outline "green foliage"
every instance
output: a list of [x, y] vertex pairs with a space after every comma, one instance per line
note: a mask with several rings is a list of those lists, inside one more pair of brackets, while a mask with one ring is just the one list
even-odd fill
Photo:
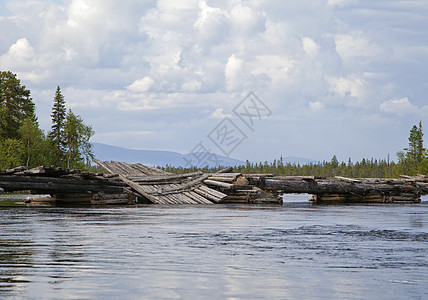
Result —
[[[251, 174], [265, 173], [272, 174], [276, 176], [311, 176], [328, 177], [341, 176], [355, 178], [367, 178], [371, 177], [378, 178], [392, 177], [397, 164], [388, 160], [378, 159], [363, 159], [359, 162], [353, 163], [349, 160], [347, 165], [344, 161], [339, 163], [335, 155], [330, 162], [323, 161], [322, 163], [301, 165], [293, 163], [284, 163], [282, 157], [278, 160], [275, 160], [271, 163], [266, 162], [262, 163], [251, 163], [247, 160], [245, 165], [233, 167], [235, 172]], [[167, 165], [163, 169], [169, 172], [176, 173], [181, 173], [194, 172], [200, 170], [206, 172], [216, 172], [224, 167], [212, 168], [199, 168], [195, 167], [187, 168], [176, 168]]]
[[51, 130], [48, 135], [49, 140], [52, 146], [52, 157], [54, 164], [58, 166], [62, 166], [65, 159], [66, 154], [66, 143], [64, 135], [64, 128], [66, 120], [66, 109], [64, 97], [59, 86], [57, 87], [54, 98], [54, 105], [53, 103], [51, 118], [52, 116], [52, 125]]
[[35, 108], [30, 95], [30, 91], [20, 84], [20, 80], [12, 72], [0, 72], [0, 170], [24, 165], [28, 168], [43, 165], [53, 165], [84, 170], [88, 169], [93, 158], [92, 146], [89, 141], [94, 132], [91, 126], [85, 125], [82, 118], [70, 111], [67, 115], [64, 97], [59, 86], [56, 90], [52, 110], [52, 128], [47, 136], [40, 130], [35, 113]]
[[19, 139], [19, 135], [18, 130], [24, 120], [29, 119], [36, 124], [35, 107], [30, 96], [30, 92], [25, 86], [21, 86], [20, 80], [11, 71], [4, 71], [0, 73], [0, 135], [0, 139]]
[[409, 147], [402, 149], [405, 151], [400, 151], [397, 153], [399, 165], [397, 169], [401, 174], [414, 175], [419, 174], [428, 174], [427, 166], [428, 154], [427, 149], [423, 145], [423, 135], [422, 122], [420, 121], [418, 125], [414, 125], [410, 131], [409, 137], [408, 139], [409, 143]]
[[12, 168], [22, 165], [23, 159], [24, 147], [21, 140], [15, 139], [8, 139], [10, 138], [4, 140], [0, 140], [0, 170]]
[[37, 166], [46, 163], [45, 157], [49, 155], [48, 150], [48, 143], [43, 131], [39, 128], [37, 122], [36, 124], [30, 119], [25, 119], [22, 124], [18, 131], [20, 135], [22, 144], [23, 144], [25, 156], [25, 166], [28, 168]]
[[81, 169], [88, 165], [94, 157], [92, 150], [92, 146], [89, 141], [91, 137], [94, 133], [91, 126], [88, 126], [83, 123], [83, 119], [79, 116], [74, 114], [71, 110], [67, 113], [66, 120], [64, 126], [64, 139], [65, 143], [66, 153], [67, 168], [72, 168]]

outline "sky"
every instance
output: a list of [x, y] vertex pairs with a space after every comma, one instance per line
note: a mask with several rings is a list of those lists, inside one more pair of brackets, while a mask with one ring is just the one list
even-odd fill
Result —
[[63, 0], [0, 0], [0, 69], [12, 71], [31, 92], [41, 128], [47, 132], [51, 125], [51, 109], [56, 88], [60, 86], [68, 108], [82, 117], [96, 131], [91, 141], [134, 149], [168, 150], [187, 153], [205, 150], [243, 160], [265, 161], [284, 156], [297, 156], [322, 161], [337, 156], [339, 160], [395, 157], [396, 152], [407, 146], [410, 128], [420, 122], [428, 129], [428, 0], [307, 0], [256, 0], [252, 1], [166, 0]]

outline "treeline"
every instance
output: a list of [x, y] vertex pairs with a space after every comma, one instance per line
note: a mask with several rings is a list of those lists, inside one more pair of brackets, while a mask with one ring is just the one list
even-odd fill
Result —
[[83, 119], [70, 109], [67, 112], [65, 100], [58, 85], [54, 97], [52, 112], [52, 127], [48, 133], [43, 132], [39, 127], [38, 119], [35, 112], [35, 106], [31, 97], [31, 93], [11, 71], [2, 71], [0, 75], [0, 170], [21, 166], [29, 168], [44, 165], [51, 165], [82, 170], [90, 168], [93, 157], [92, 147], [89, 141], [94, 132], [91, 126], [85, 125]]
[[[245, 165], [233, 167], [235, 172], [246, 173], [268, 173], [277, 176], [310, 176], [329, 177], [340, 176], [354, 178], [393, 178], [403, 174], [410, 175], [414, 175], [421, 174], [428, 175], [428, 154], [427, 150], [423, 145], [423, 136], [422, 123], [420, 122], [418, 126], [414, 125], [410, 132], [408, 147], [397, 153], [398, 159], [397, 163], [388, 159], [364, 159], [354, 163], [349, 158], [348, 162], [339, 162], [336, 156], [332, 157], [331, 161], [323, 161], [322, 163], [301, 165], [292, 163], [284, 163], [282, 157], [270, 163], [266, 161], [263, 163], [250, 163], [248, 160]], [[223, 167], [213, 168], [199, 168], [195, 167], [189, 168], [178, 168], [167, 166], [162, 169], [170, 172], [179, 173], [193, 172], [199, 170], [206, 172], [216, 172]]]

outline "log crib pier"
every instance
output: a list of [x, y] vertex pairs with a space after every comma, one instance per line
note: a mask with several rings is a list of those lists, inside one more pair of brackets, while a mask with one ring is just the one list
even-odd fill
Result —
[[22, 167], [0, 172], [0, 193], [27, 190], [34, 194], [45, 194], [50, 196], [40, 197], [29, 197], [28, 203], [82, 204], [99, 205], [148, 203], [169, 205], [174, 204], [203, 204], [207, 205], [219, 203], [270, 203], [281, 204], [283, 200], [281, 195], [297, 193], [312, 194], [309, 200], [316, 204], [331, 203], [419, 203], [422, 195], [428, 194], [428, 177], [424, 175], [412, 176], [403, 176], [398, 179], [348, 178], [337, 176], [333, 178], [320, 178], [312, 176], [287, 176], [278, 177], [271, 174], [244, 174], [233, 172], [232, 168], [226, 168], [216, 173], [197, 172], [182, 174], [172, 174], [159, 169], [138, 164], [129, 164], [115, 161], [103, 162], [96, 160], [95, 162], [109, 172], [109, 174], [96, 174], [51, 167], [40, 167], [28, 170]]

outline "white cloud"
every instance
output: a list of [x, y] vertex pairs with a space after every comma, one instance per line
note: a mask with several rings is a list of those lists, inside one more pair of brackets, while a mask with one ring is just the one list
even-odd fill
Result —
[[379, 109], [385, 112], [396, 114], [400, 116], [417, 113], [418, 109], [416, 106], [411, 103], [407, 97], [402, 98], [398, 99], [393, 99], [385, 101], [379, 106]]
[[237, 88], [239, 83], [239, 79], [243, 62], [242, 60], [238, 58], [237, 58], [234, 54], [229, 57], [225, 67], [225, 76], [227, 88], [230, 90]]
[[31, 46], [26, 38], [22, 38], [18, 40], [17, 41], [17, 42], [10, 47], [8, 54], [12, 57], [10, 58], [23, 59], [29, 59], [33, 57], [34, 55], [34, 48]]
[[326, 106], [321, 102], [319, 101], [311, 101], [313, 102], [309, 102], [309, 106], [310, 110], [315, 111], [313, 112], [320, 111]]
[[223, 119], [227, 117], [231, 118], [233, 116], [230, 114], [226, 114], [223, 112], [223, 108], [217, 108], [210, 116], [210, 118], [215, 119]]
[[328, 0], [328, 5], [331, 6], [337, 6], [342, 7], [353, 4], [357, 1], [353, 0]]
[[201, 89], [201, 82], [200, 82], [196, 80], [191, 80], [184, 82], [182, 86], [182, 90], [188, 92], [195, 92]]
[[252, 64], [252, 69], [251, 73], [255, 75], [265, 74], [275, 83], [284, 82], [288, 80], [290, 70], [295, 66], [295, 61], [294, 61], [283, 55], [260, 55], [256, 56]]
[[[392, 1], [315, 0], [310, 3], [295, 0], [279, 1], [260, 1], [156, 0], [152, 1], [86, 0], [53, 1], [49, 0], [5, 0], [9, 13], [0, 17], [0, 69], [13, 71], [33, 93], [40, 120], [50, 119], [50, 105], [57, 84], [63, 88], [68, 105], [85, 116], [97, 132], [110, 130], [126, 132], [127, 128], [148, 128], [159, 133], [153, 144], [168, 140], [173, 148], [189, 140], [163, 136], [157, 119], [167, 128], [172, 121], [179, 131], [185, 125], [194, 128], [191, 137], [205, 135], [201, 126], [208, 117], [220, 117], [251, 90], [276, 111], [275, 120], [292, 130], [294, 120], [302, 120], [307, 127], [317, 127], [320, 121], [307, 118], [307, 112], [316, 112], [310, 116], [323, 120], [349, 112], [348, 119], [355, 118], [353, 127], [358, 128], [371, 122], [366, 116], [383, 114], [387, 122], [401, 122], [400, 114], [408, 116], [412, 111], [423, 119], [428, 110], [425, 97], [428, 93], [428, 43], [426, 37], [428, 3], [421, 1]], [[265, 127], [257, 132], [269, 138], [273, 117], [263, 123]], [[291, 147], [284, 137], [274, 149]], [[406, 95], [411, 101], [396, 99], [394, 95]], [[273, 154], [256, 150], [270, 159]], [[310, 148], [301, 146], [303, 152]]]
[[366, 105], [368, 100], [369, 91], [368, 82], [362, 77], [355, 74], [352, 74], [346, 77], [327, 77], [327, 81], [329, 85], [329, 90], [332, 94], [334, 96], [346, 101], [345, 103], [348, 105], [361, 107]]
[[305, 52], [305, 53], [311, 56], [313, 56], [317, 54], [319, 49], [319, 45], [312, 39], [308, 37], [304, 37], [302, 38], [303, 48]]
[[151, 77], [147, 76], [146, 76], [141, 79], [139, 79], [135, 81], [130, 85], [127, 88], [132, 91], [135, 92], [145, 92], [149, 90], [154, 84], [155, 82]]
[[228, 35], [229, 31], [230, 25], [228, 18], [225, 12], [218, 8], [208, 6], [207, 1], [201, 0], [198, 5], [199, 11], [199, 15], [197, 19], [194, 24], [195, 28], [199, 31], [199, 38], [206, 43], [214, 43], [219, 42]]
[[359, 31], [351, 32], [347, 34], [339, 34], [335, 36], [336, 50], [342, 59], [344, 63], [350, 63], [354, 60], [357, 60], [359, 62], [375, 57], [382, 54], [381, 47], [377, 45], [374, 41], [371, 41], [369, 37], [365, 34]]

